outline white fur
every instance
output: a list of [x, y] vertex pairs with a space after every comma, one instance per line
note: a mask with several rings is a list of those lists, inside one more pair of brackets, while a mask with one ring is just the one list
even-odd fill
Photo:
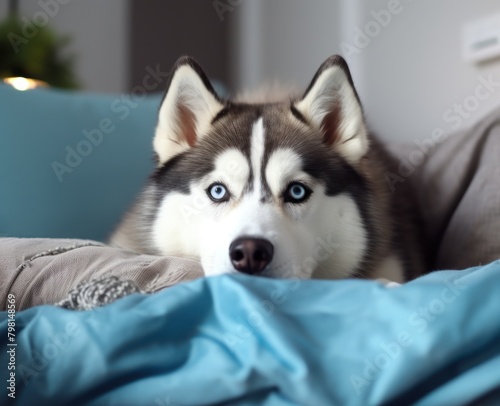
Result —
[[282, 148], [274, 152], [269, 158], [267, 166], [265, 171], [266, 179], [271, 190], [275, 196], [282, 192], [287, 185], [293, 180], [301, 181], [305, 181], [309, 179], [309, 176], [305, 173], [301, 171], [302, 165], [302, 159], [293, 150]]
[[186, 195], [176, 192], [172, 192], [167, 195], [161, 203], [153, 228], [153, 238], [155, 246], [162, 255], [171, 255], [198, 259], [200, 255], [200, 243], [198, 235], [200, 228], [200, 211], [203, 210], [204, 200], [194, 193], [190, 195]]
[[336, 104], [340, 105], [341, 111], [340, 130], [341, 138], [334, 146], [341, 155], [350, 163], [355, 164], [365, 155], [368, 150], [368, 145], [367, 132], [364, 123], [362, 111], [354, 92], [343, 69], [337, 66], [332, 66], [322, 72], [310, 90], [304, 98], [296, 104], [297, 109], [319, 129], [322, 130], [323, 122], [328, 113], [332, 111]]
[[180, 130], [179, 119], [179, 108], [182, 107], [190, 111], [193, 115], [195, 119], [195, 128], [193, 129], [197, 137], [203, 136], [209, 127], [211, 120], [223, 107], [217, 100], [210, 91], [207, 90], [201, 79], [195, 71], [188, 65], [183, 65], [177, 69], [174, 75], [164, 101], [160, 107], [159, 118], [154, 140], [154, 149], [158, 156], [160, 166], [173, 156], [189, 148], [187, 141]]
[[[332, 197], [325, 197], [320, 189], [317, 194], [312, 196], [314, 207], [310, 207], [310, 216], [305, 226], [309, 228], [316, 235], [320, 236], [330, 249], [330, 254], [327, 259], [318, 262], [318, 266], [313, 276], [317, 278], [339, 278], [353, 276], [352, 272], [360, 265], [366, 251], [368, 242], [367, 232], [363, 224], [362, 217], [354, 200], [348, 194], [343, 194]], [[324, 245], [317, 240], [316, 249]]]
[[262, 187], [261, 174], [261, 169], [264, 153], [265, 142], [264, 135], [263, 119], [260, 117], [254, 125], [252, 130], [251, 143], [251, 162], [254, 179], [253, 189], [259, 198]]
[[204, 240], [200, 236], [205, 227], [217, 227], [217, 222], [227, 209], [226, 205], [215, 205], [207, 196], [205, 190], [214, 182], [224, 182], [236, 199], [242, 194], [244, 186], [248, 178], [250, 169], [246, 158], [238, 149], [229, 149], [216, 158], [214, 170], [198, 183], [190, 185], [190, 194], [186, 195], [176, 192], [168, 193], [161, 203], [153, 228], [153, 238], [155, 246], [163, 255], [173, 255], [196, 258], [200, 259], [201, 246]]

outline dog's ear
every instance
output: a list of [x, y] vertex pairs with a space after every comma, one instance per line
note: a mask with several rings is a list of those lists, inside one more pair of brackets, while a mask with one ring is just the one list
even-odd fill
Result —
[[196, 61], [189, 57], [181, 57], [174, 66], [170, 75], [167, 91], [160, 107], [158, 123], [155, 134], [154, 143], [154, 148], [158, 158], [158, 162], [160, 166], [172, 157], [185, 150], [196, 145], [198, 141], [206, 132], [214, 116], [225, 106], [213, 89], [208, 79]]
[[329, 58], [320, 66], [301, 100], [295, 103], [295, 108], [315, 127], [321, 131], [324, 143], [331, 146], [349, 162], [355, 165], [365, 155], [368, 149], [368, 143], [367, 132], [364, 121], [363, 113], [347, 64], [343, 58], [337, 55]]

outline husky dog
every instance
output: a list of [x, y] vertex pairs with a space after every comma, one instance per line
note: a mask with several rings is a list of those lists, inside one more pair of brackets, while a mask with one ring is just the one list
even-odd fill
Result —
[[224, 100], [217, 95], [199, 65], [190, 57], [181, 57], [174, 66], [160, 110], [153, 144], [158, 165], [138, 200], [112, 237], [111, 244], [148, 254], [180, 256], [199, 259], [206, 275], [243, 272], [248, 274], [284, 278], [340, 278], [351, 277], [384, 278], [399, 282], [418, 276], [423, 271], [412, 217], [401, 218], [411, 200], [401, 199], [402, 187], [391, 193], [383, 177], [389, 172], [392, 159], [382, 147], [367, 131], [361, 106], [346, 63], [340, 56], [332, 56], [321, 65], [302, 97], [293, 97], [277, 102], [248, 103]]

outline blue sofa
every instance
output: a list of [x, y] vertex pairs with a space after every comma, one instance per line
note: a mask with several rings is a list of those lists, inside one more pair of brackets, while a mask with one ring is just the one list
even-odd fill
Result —
[[114, 95], [104, 95], [48, 89], [39, 89], [21, 92], [7, 85], [0, 86], [0, 236], [79, 238], [104, 241], [118, 222], [122, 214], [133, 201], [153, 167], [152, 139], [161, 95], [142, 96]]

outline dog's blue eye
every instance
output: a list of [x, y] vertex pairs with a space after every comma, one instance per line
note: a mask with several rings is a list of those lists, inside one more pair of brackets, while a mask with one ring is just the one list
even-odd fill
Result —
[[284, 198], [285, 202], [294, 203], [302, 203], [308, 199], [312, 192], [309, 188], [301, 183], [297, 182], [292, 182], [288, 187], [285, 193]]
[[207, 191], [208, 196], [215, 202], [221, 202], [229, 200], [229, 193], [224, 185], [219, 183], [215, 183], [208, 188]]
[[306, 194], [306, 190], [305, 190], [304, 186], [297, 184], [293, 185], [292, 185], [289, 190], [290, 197], [291, 197], [296, 200], [300, 200], [303, 199]]

